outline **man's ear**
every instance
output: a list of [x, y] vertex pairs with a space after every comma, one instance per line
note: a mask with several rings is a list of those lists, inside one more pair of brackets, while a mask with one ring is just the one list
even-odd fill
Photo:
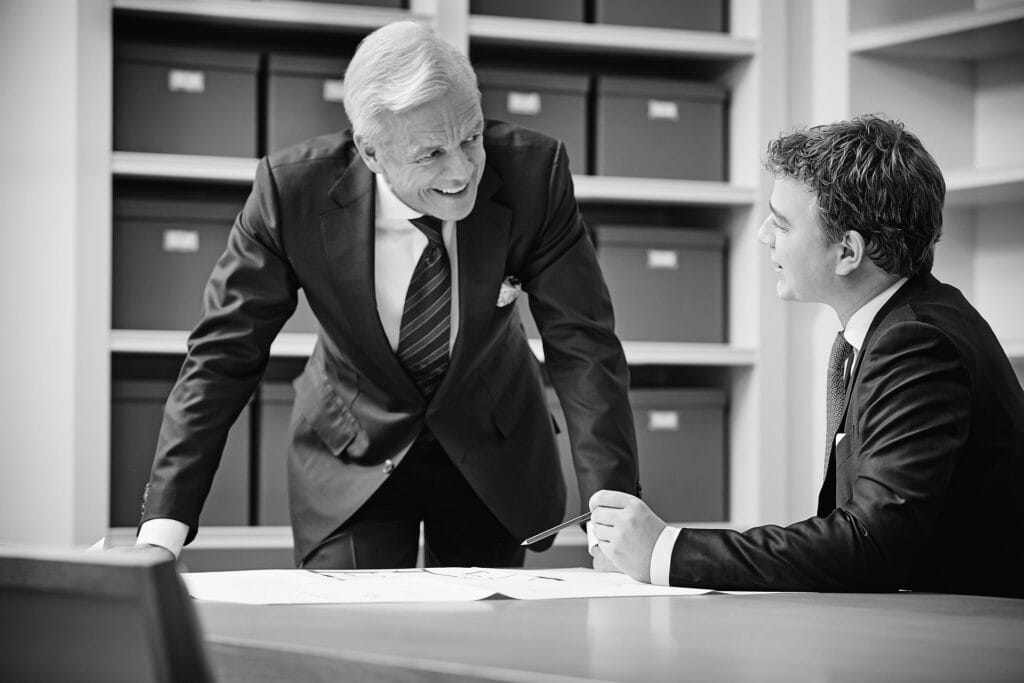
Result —
[[376, 149], [366, 141], [365, 137], [359, 134], [354, 134], [353, 141], [357, 150], [367, 167], [374, 173], [380, 173], [381, 169], [377, 155]]
[[855, 230], [849, 230], [843, 236], [836, 246], [838, 250], [838, 258], [836, 266], [836, 274], [841, 276], [848, 275], [856, 271], [866, 257], [866, 243], [861, 233]]

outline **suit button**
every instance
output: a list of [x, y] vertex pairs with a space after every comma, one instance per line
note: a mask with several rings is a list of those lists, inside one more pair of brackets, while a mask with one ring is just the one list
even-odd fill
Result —
[[384, 474], [390, 474], [394, 471], [395, 467], [394, 463], [391, 459], [387, 459], [384, 464], [383, 469]]

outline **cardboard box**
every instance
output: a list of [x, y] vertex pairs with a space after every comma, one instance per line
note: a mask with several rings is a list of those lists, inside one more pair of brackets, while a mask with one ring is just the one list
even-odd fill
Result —
[[113, 144], [115, 150], [143, 152], [222, 156], [253, 157], [257, 155], [257, 73], [259, 56], [255, 53], [136, 43], [117, 43], [114, 50], [113, 114], [114, 118]]
[[[115, 379], [112, 384], [111, 399], [111, 457], [110, 526], [115, 527], [134, 527], [140, 522], [143, 491], [149, 479], [166, 402], [173, 385], [172, 381], [143, 379]], [[212, 488], [200, 515], [200, 525], [247, 525], [249, 510], [249, 447], [250, 414], [246, 407], [230, 430]]]
[[268, 68], [266, 98], [266, 152], [271, 152], [319, 135], [341, 131], [351, 126], [345, 111], [342, 101], [343, 77], [348, 64], [347, 59], [279, 54], [271, 54], [268, 58]]
[[617, 334], [621, 340], [637, 341], [722, 343], [726, 340], [725, 319], [725, 239], [720, 233], [709, 230], [604, 225], [597, 227], [601, 246], [598, 256], [613, 304]]
[[720, 522], [728, 519], [727, 494], [727, 458], [725, 444], [726, 422], [726, 402], [724, 392], [716, 389], [635, 389], [630, 392], [639, 454], [642, 497], [655, 513], [667, 522]]
[[259, 389], [259, 423], [257, 509], [258, 525], [290, 525], [287, 474], [287, 457], [291, 434], [290, 423], [295, 394], [290, 382], [264, 382]]
[[600, 175], [720, 181], [725, 180], [726, 90], [717, 84], [663, 79], [647, 79], [600, 75], [597, 82], [597, 100], [595, 145], [596, 173]]
[[722, 32], [726, 30], [725, 4], [719, 0], [594, 0], [594, 19], [595, 23]]
[[589, 88], [589, 77], [584, 75], [564, 74], [519, 70], [479, 68], [477, 72], [482, 98], [482, 107], [485, 118], [502, 120], [541, 132], [563, 141], [569, 156], [570, 168], [576, 173], [586, 173], [589, 166], [589, 156], [587, 150], [587, 95]]
[[585, 18], [584, 5], [584, 0], [470, 0], [470, 14], [507, 16], [511, 17], [583, 22]]
[[[225, 249], [234, 218], [241, 206], [235, 202], [204, 199], [170, 199], [166, 200], [120, 197], [115, 199], [113, 233], [112, 320], [114, 329], [167, 330], [190, 330], [200, 321], [204, 288], [215, 265]], [[297, 309], [282, 331], [311, 333], [317, 331], [317, 323], [300, 289]]]

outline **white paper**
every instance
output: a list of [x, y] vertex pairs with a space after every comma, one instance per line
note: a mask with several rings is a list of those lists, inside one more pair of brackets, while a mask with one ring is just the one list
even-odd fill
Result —
[[189, 592], [195, 599], [252, 604], [301, 604], [470, 601], [499, 597], [528, 600], [565, 598], [682, 595], [707, 594], [708, 590], [657, 586], [635, 581], [623, 574], [599, 572], [587, 568], [541, 570], [445, 567], [422, 569], [340, 571], [270, 570], [183, 573], [182, 577]]
[[109, 549], [110, 547], [107, 536], [104, 536], [95, 543], [88, 547], [86, 551], [90, 552], [103, 551]]

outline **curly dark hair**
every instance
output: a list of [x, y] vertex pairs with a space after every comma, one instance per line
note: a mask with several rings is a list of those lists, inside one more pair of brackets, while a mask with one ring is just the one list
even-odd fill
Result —
[[830, 244], [839, 241], [847, 231], [857, 230], [866, 241], [868, 257], [885, 272], [900, 277], [931, 272], [935, 245], [941, 236], [946, 185], [938, 165], [916, 136], [905, 129], [901, 122], [887, 120], [877, 115], [865, 115], [847, 121], [801, 129], [782, 135], [770, 143], [763, 161], [765, 169], [775, 177], [790, 177], [801, 182], [816, 195], [819, 215], [825, 238]]

